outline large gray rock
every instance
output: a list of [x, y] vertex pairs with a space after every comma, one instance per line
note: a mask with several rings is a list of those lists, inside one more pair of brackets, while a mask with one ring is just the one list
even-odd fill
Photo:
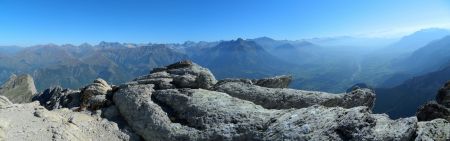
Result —
[[24, 75], [21, 75], [17, 76], [13, 74], [1, 87], [0, 85], [0, 95], [6, 96], [11, 102], [16, 103], [26, 103], [31, 102], [32, 98], [37, 92], [36, 88], [35, 87], [33, 78], [29, 75], [28, 74]]
[[13, 103], [9, 101], [9, 99], [4, 96], [0, 96], [0, 108], [3, 107], [7, 106], [12, 104]]
[[0, 108], [0, 140], [5, 141], [25, 141], [29, 140], [38, 141], [46, 141], [50, 140], [57, 141], [87, 141], [91, 140], [106, 141], [140, 140], [138, 136], [127, 131], [119, 129], [116, 123], [108, 121], [98, 117], [79, 112], [73, 112], [72, 110], [64, 109], [58, 109], [50, 111], [47, 110], [36, 102], [32, 103], [22, 104], [15, 104], [6, 108]]
[[83, 108], [87, 108], [92, 110], [96, 110], [105, 107], [108, 103], [109, 105], [109, 101], [106, 97], [107, 94], [112, 91], [112, 87], [104, 80], [100, 78], [99, 78], [95, 80], [94, 80], [92, 84], [90, 84], [82, 89], [81, 92], [81, 100], [82, 102], [80, 107]]
[[162, 68], [156, 68], [148, 75], [139, 77], [134, 80], [139, 84], [154, 84], [156, 89], [160, 89], [183, 88], [195, 88], [210, 89], [217, 81], [213, 75], [209, 70], [198, 65], [190, 61], [181, 61], [176, 63], [175, 63]]
[[445, 119], [450, 122], [450, 81], [449, 81], [439, 90], [437, 95], [436, 97], [436, 101], [432, 101], [425, 104], [420, 107], [419, 108], [416, 114], [417, 117], [419, 121], [429, 121], [440, 118]]
[[292, 76], [282, 75], [281, 76], [277, 76], [273, 77], [260, 79], [254, 80], [253, 81], [254, 84], [259, 86], [271, 88], [287, 88], [291, 82], [292, 80]]
[[350, 93], [342, 94], [332, 94], [323, 92], [311, 91], [298, 90], [292, 89], [270, 88], [262, 87], [254, 85], [245, 82], [239, 81], [235, 81], [228, 80], [224, 82], [219, 82], [214, 88], [215, 91], [223, 92], [235, 97], [245, 100], [251, 101], [266, 108], [273, 109], [305, 108], [317, 104], [322, 105], [328, 107], [335, 107], [337, 106], [347, 108], [355, 107], [360, 106], [366, 106], [372, 108], [374, 104], [375, 96], [372, 90], [366, 89], [356, 89]]
[[419, 141], [446, 141], [450, 140], [450, 122], [443, 119], [435, 119], [435, 120], [423, 122], [419, 122], [418, 124], [417, 131], [417, 138], [414, 140]]
[[168, 115], [161, 106], [152, 101], [152, 94], [154, 91], [153, 89], [154, 85], [151, 84], [147, 85], [132, 85], [125, 88], [122, 88], [117, 92], [113, 95], [113, 100], [119, 110], [121, 114], [128, 123], [133, 130], [142, 137], [146, 140], [151, 141], [184, 140], [191, 140], [198, 139], [198, 130], [171, 121]]
[[402, 140], [406, 141], [413, 138], [417, 121], [415, 118], [410, 118], [394, 120], [389, 119], [386, 115], [378, 115], [370, 114], [370, 110], [366, 107], [358, 107], [347, 109], [336, 107], [314, 106], [291, 111], [276, 119], [268, 128], [264, 140], [339, 140]]
[[154, 90], [152, 85], [130, 85], [120, 89], [114, 96], [114, 100], [121, 114], [135, 131], [146, 140], [408, 140], [413, 138], [417, 121], [417, 118], [410, 118], [394, 120], [389, 119], [386, 115], [379, 115], [371, 114], [370, 108], [364, 107], [345, 108], [337, 107], [311, 106], [306, 108], [281, 110], [267, 109], [248, 101], [237, 98], [224, 93], [198, 89], [176, 89]]
[[64, 108], [74, 109], [75, 108], [79, 108], [81, 104], [81, 92], [78, 90], [64, 89], [59, 86], [55, 86], [57, 87], [50, 88], [45, 90], [41, 93], [37, 95], [32, 99], [35, 101], [39, 101], [41, 105], [50, 110]]
[[417, 117], [419, 121], [429, 121], [440, 118], [450, 121], [450, 109], [444, 106], [433, 101], [431, 102], [429, 102], [424, 105], [421, 106], [416, 114]]

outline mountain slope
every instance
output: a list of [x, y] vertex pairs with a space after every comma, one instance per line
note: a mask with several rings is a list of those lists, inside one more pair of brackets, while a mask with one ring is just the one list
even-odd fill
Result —
[[441, 68], [450, 61], [450, 36], [447, 36], [443, 38], [432, 42], [421, 48], [413, 52], [409, 57], [402, 61], [401, 62], [401, 68], [403, 71], [414, 74], [422, 74], [427, 72], [434, 71], [440, 68]]
[[377, 113], [386, 113], [394, 118], [410, 116], [414, 115], [418, 107], [423, 104], [430, 100], [434, 100], [437, 92], [442, 85], [450, 79], [450, 66], [438, 71], [429, 73], [424, 75], [415, 77], [406, 81], [402, 84], [398, 86], [391, 88], [379, 88], [375, 89], [377, 96], [377, 98], [374, 110]]
[[393, 44], [388, 47], [391, 51], [398, 51], [407, 52], [414, 51], [422, 47], [435, 40], [436, 40], [440, 39], [448, 35], [450, 35], [450, 30], [444, 29], [435, 28], [431, 28], [429, 29], [423, 29], [402, 38], [400, 40]]
[[35, 79], [38, 90], [42, 90], [51, 86], [60, 85], [64, 87], [76, 88], [97, 78], [101, 77], [115, 84], [124, 82], [141, 75], [148, 73], [152, 68], [164, 65], [187, 58], [187, 55], [175, 51], [164, 45], [135, 46], [127, 44], [110, 43], [102, 42], [104, 43], [94, 46], [83, 44], [79, 46], [69, 45], [44, 45], [29, 47], [18, 52], [13, 56], [0, 57], [0, 81], [5, 80], [12, 73], [30, 73]]
[[210, 68], [213, 73], [219, 78], [230, 77], [238, 77], [255, 78], [278, 74], [288, 71], [293, 66], [277, 58], [270, 54], [259, 45], [253, 41], [249, 41], [245, 40], [238, 38], [240, 39], [229, 41], [224, 41], [218, 44], [216, 47], [206, 48], [198, 52], [192, 59], [202, 65]]

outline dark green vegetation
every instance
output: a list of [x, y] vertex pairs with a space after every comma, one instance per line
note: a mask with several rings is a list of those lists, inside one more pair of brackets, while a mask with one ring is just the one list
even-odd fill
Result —
[[397, 40], [373, 38], [357, 38], [347, 37], [307, 39], [295, 41], [285, 40], [276, 40], [266, 37], [253, 39], [210, 42], [186, 42], [182, 44], [131, 44], [102, 42], [97, 45], [82, 44], [78, 46], [70, 45], [41, 45], [24, 48], [16, 47], [0, 47], [0, 82], [4, 82], [13, 73], [19, 74], [28, 73], [34, 77], [37, 89], [40, 90], [57, 85], [70, 88], [77, 88], [100, 77], [113, 84], [125, 82], [142, 75], [146, 74], [153, 68], [166, 65], [184, 59], [190, 59], [211, 70], [219, 79], [232, 77], [247, 78], [259, 78], [276, 75], [288, 74], [294, 77], [291, 87], [300, 89], [333, 92], [344, 92], [355, 84], [362, 83], [375, 89], [377, 96], [374, 112], [382, 113], [386, 112], [395, 118], [413, 115], [419, 105], [435, 98], [435, 93], [444, 82], [450, 79], [450, 35], [450, 31], [439, 29], [429, 29], [420, 31]]

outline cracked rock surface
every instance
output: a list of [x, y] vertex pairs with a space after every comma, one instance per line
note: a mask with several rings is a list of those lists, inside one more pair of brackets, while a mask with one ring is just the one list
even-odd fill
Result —
[[61, 109], [50, 111], [46, 110], [44, 107], [40, 106], [38, 102], [32, 102], [34, 103], [22, 104], [17, 104], [9, 105], [8, 107], [0, 108], [0, 140], [10, 141], [31, 140], [40, 140], [45, 141], [45, 140], [68, 141], [66, 140], [75, 141], [98, 140], [111, 141], [138, 140], [139, 138], [131, 133], [128, 133], [119, 129], [116, 123], [105, 120], [99, 117], [89, 115], [82, 113], [76, 112], [66, 109]]
[[[450, 139], [449, 122], [442, 118], [440, 109], [448, 109], [442, 101], [426, 107], [428, 112], [422, 116], [397, 119], [393, 120], [384, 114], [373, 114], [371, 110], [376, 96], [372, 90], [363, 88], [355, 88], [347, 93], [335, 94], [313, 91], [305, 91], [286, 88], [290, 80], [290, 76], [281, 76], [256, 80], [244, 79], [228, 79], [217, 81], [210, 71], [190, 61], [181, 61], [168, 66], [154, 69], [147, 75], [139, 77], [131, 81], [117, 86], [109, 85], [106, 81], [99, 79], [79, 90], [73, 90], [56, 87], [45, 91], [34, 97], [37, 102], [25, 104], [13, 104], [6, 98], [0, 96], [0, 140], [131, 140], [164, 141], [231, 140], [260, 140], [264, 141], [281, 140], [332, 140], [343, 141], [352, 140], [399, 141], [422, 140], [446, 140]], [[430, 121], [421, 121], [424, 117]]]
[[322, 92], [312, 91], [297, 90], [293, 89], [281, 88], [268, 88], [255, 85], [244, 81], [230, 80], [226, 80], [215, 85], [214, 90], [226, 93], [232, 96], [245, 100], [251, 101], [266, 108], [273, 109], [305, 108], [317, 104], [322, 105], [328, 107], [335, 107], [337, 106], [347, 108], [355, 107], [360, 106], [366, 106], [372, 108], [374, 104], [375, 98], [375, 94], [371, 90], [367, 89], [357, 89], [345, 94], [334, 94]]

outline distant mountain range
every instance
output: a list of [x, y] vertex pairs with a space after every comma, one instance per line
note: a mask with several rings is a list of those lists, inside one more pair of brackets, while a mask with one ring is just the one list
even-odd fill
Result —
[[330, 38], [319, 38], [299, 40], [277, 40], [266, 37], [251, 39], [240, 39], [225, 41], [203, 42], [191, 42], [167, 44], [140, 44], [109, 42], [102, 42], [96, 45], [85, 44], [77, 45], [55, 45], [51, 44], [26, 47], [6, 46], [0, 48], [0, 82], [4, 82], [13, 74], [30, 74], [35, 80], [37, 89], [41, 91], [46, 88], [57, 85], [70, 88], [77, 88], [99, 77], [113, 84], [125, 82], [133, 78], [146, 74], [153, 68], [166, 65], [181, 60], [190, 59], [210, 69], [219, 79], [232, 77], [247, 78], [259, 78], [276, 75], [286, 74], [294, 76], [290, 87], [308, 90], [317, 90], [337, 93], [346, 91], [350, 86], [359, 83], [363, 83], [375, 89], [378, 95], [375, 112], [399, 113], [393, 117], [399, 117], [414, 114], [415, 107], [433, 98], [437, 90], [443, 82], [449, 79], [448, 72], [450, 64], [450, 31], [442, 29], [425, 29], [396, 40], [392, 39], [342, 37]]

